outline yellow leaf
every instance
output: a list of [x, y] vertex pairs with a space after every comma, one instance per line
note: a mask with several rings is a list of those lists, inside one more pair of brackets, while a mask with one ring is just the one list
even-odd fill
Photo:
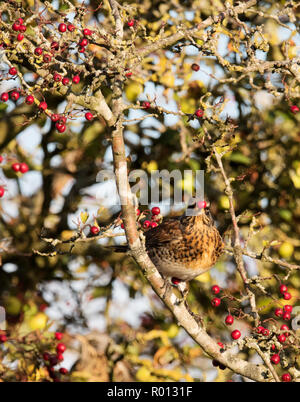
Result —
[[83, 224], [85, 224], [89, 217], [89, 214], [86, 212], [81, 212], [80, 214], [80, 218]]

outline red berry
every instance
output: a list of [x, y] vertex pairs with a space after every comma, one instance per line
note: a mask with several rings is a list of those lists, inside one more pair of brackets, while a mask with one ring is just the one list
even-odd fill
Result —
[[271, 359], [270, 359], [273, 364], [277, 365], [280, 361], [280, 356], [277, 354], [275, 354], [271, 356]]
[[84, 48], [86, 47], [80, 47], [79, 49], [79, 53], [84, 53], [86, 49]]
[[55, 82], [60, 82], [62, 80], [62, 76], [58, 73], [54, 73], [53, 78]]
[[121, 223], [121, 228], [124, 229], [125, 229], [125, 227], [124, 223]]
[[142, 103], [142, 107], [145, 109], [146, 109], [150, 108], [151, 104], [149, 103], [151, 102], [145, 101]]
[[217, 285], [213, 285], [211, 288], [211, 292], [216, 295], [216, 294], [220, 293], [220, 287]]
[[132, 73], [133, 72], [129, 71], [125, 73], [125, 76], [128, 78], [132, 76]]
[[17, 40], [20, 41], [22, 41], [24, 39], [24, 35], [21, 33], [20, 32], [17, 36]]
[[198, 64], [194, 63], [193, 63], [191, 67], [193, 71], [197, 71], [195, 72], [199, 71], [200, 67]]
[[285, 305], [283, 309], [285, 312], [290, 312], [291, 314], [293, 310], [293, 306], [289, 305]]
[[75, 75], [72, 80], [73, 83], [78, 84], [80, 81], [80, 76], [79, 75]]
[[221, 342], [217, 342], [217, 344], [221, 347], [219, 348], [224, 349], [224, 344]]
[[5, 191], [4, 187], [0, 186], [0, 197], [1, 199], [4, 195]]
[[98, 226], [91, 226], [90, 230], [93, 235], [97, 235], [100, 231], [100, 230]]
[[59, 48], [59, 43], [55, 41], [51, 43], [51, 49], [53, 49], [57, 51]]
[[88, 121], [92, 120], [94, 116], [93, 115], [92, 113], [88, 112], [85, 114], [86, 121], [87, 119]]
[[59, 115], [57, 114], [52, 114], [51, 117], [51, 119], [53, 122], [57, 122], [59, 119]]
[[213, 298], [211, 302], [212, 306], [214, 307], [218, 307], [221, 303], [221, 299], [216, 297], [217, 298]]
[[66, 368], [62, 367], [59, 369], [59, 372], [64, 375], [68, 374], [68, 370]]
[[89, 42], [88, 43], [88, 39], [84, 38], [82, 39], [81, 40], [78, 44], [79, 46], [83, 47], [87, 46]]
[[3, 161], [3, 157], [4, 156], [0, 155], [0, 163], [4, 162]]
[[26, 27], [25, 25], [20, 25], [19, 30], [21, 32], [25, 32], [27, 28]]
[[70, 78], [64, 77], [62, 80], [62, 84], [64, 85], [68, 85], [70, 80], [68, 79]]
[[43, 49], [40, 47], [36, 47], [34, 51], [35, 55], [39, 56], [43, 53]]
[[268, 329], [264, 328], [261, 333], [263, 334], [261, 335], [267, 336], [271, 333], [270, 332]]
[[136, 20], [132, 19], [128, 21], [127, 24], [129, 27], [133, 27], [135, 22], [135, 21]]
[[67, 31], [73, 32], [75, 30], [75, 26], [72, 24], [68, 24], [67, 29], [69, 30]]
[[172, 277], [171, 280], [172, 284], [176, 286], [180, 284], [181, 282], [181, 280], [175, 277]]
[[39, 109], [45, 111], [46, 110], [48, 106], [46, 102], [45, 101], [41, 101], [43, 102], [40, 102], [39, 107]]
[[286, 340], [286, 336], [283, 334], [279, 334], [277, 338], [280, 343], [284, 343]]
[[5, 102], [8, 101], [9, 97], [9, 94], [5, 92], [1, 94], [1, 101]]
[[56, 349], [57, 353], [64, 353], [66, 349], [66, 347], [64, 343], [58, 343]]
[[290, 106], [290, 108], [291, 112], [295, 114], [295, 113], [299, 112], [299, 107], [295, 105], [294, 105]]
[[62, 123], [58, 122], [56, 122], [55, 126], [58, 131], [59, 132], [61, 133], [65, 131], [66, 129], [66, 125]]
[[66, 32], [67, 28], [67, 25], [64, 23], [60, 23], [58, 27], [59, 32], [63, 33]]
[[30, 105], [34, 103], [34, 97], [32, 95], [28, 95], [25, 99], [26, 104]]
[[274, 312], [274, 313], [277, 317], [281, 317], [283, 314], [283, 310], [280, 308], [276, 308]]
[[149, 227], [151, 223], [149, 220], [145, 220], [143, 223], [143, 227], [145, 228], [149, 228]]
[[57, 356], [53, 355], [49, 357], [49, 362], [51, 366], [54, 366], [58, 364], [58, 360]]
[[92, 31], [89, 29], [85, 28], [83, 31], [83, 34], [86, 36], [88, 36], [92, 35]]
[[234, 317], [231, 315], [227, 315], [225, 319], [226, 326], [227, 325], [232, 325], [234, 321]]
[[43, 358], [45, 361], [49, 361], [50, 357], [50, 354], [48, 352], [44, 352], [43, 354]]
[[20, 29], [21, 23], [18, 21], [17, 21], [12, 25], [12, 29], [15, 31], [19, 31]]
[[282, 381], [285, 382], [290, 382], [291, 380], [291, 375], [288, 373], [284, 373], [281, 378], [282, 378]]
[[24, 174], [24, 173], [28, 172], [29, 168], [27, 164], [25, 163], [21, 163], [20, 166], [20, 172]]
[[284, 292], [283, 294], [283, 298], [286, 300], [290, 300], [292, 296], [291, 295], [289, 292]]
[[20, 17], [21, 18], [19, 18], [15, 21], [19, 23], [19, 24], [23, 24], [24, 23], [24, 19]]
[[160, 213], [160, 208], [158, 207], [153, 207], [151, 210], [152, 215], [159, 215]]
[[59, 362], [61, 362], [65, 359], [64, 358], [63, 354], [59, 353], [56, 355], [56, 356]]
[[232, 331], [231, 335], [232, 339], [236, 340], [240, 338], [241, 334], [242, 333], [238, 330], [233, 330], [235, 331]]
[[17, 69], [15, 67], [11, 67], [9, 70], [9, 74], [14, 76], [15, 75], [17, 74]]
[[286, 311], [283, 313], [283, 317], [282, 315], [283, 320], [288, 321], [291, 319], [291, 313]]
[[45, 63], [49, 63], [52, 59], [52, 56], [49, 54], [44, 54], [43, 59], [43, 60]]
[[[289, 330], [289, 327], [285, 324], [283, 324], [280, 328], [280, 330]], [[287, 337], [290, 335], [289, 332], [285, 332], [284, 335]]]
[[276, 348], [275, 344], [272, 344], [271, 349], [273, 352], [274, 350], [275, 352]]
[[281, 284], [279, 288], [280, 293], [282, 294], [286, 292], [287, 292], [288, 289], [286, 285], [282, 284]]
[[139, 216], [141, 212], [140, 211], [139, 209], [136, 209], [136, 215]]
[[199, 118], [203, 117], [204, 113], [204, 111], [200, 109], [197, 109], [194, 114], [195, 114], [195, 116]]
[[259, 326], [255, 329], [256, 333], [261, 334], [264, 329], [264, 327], [260, 326]]
[[12, 166], [12, 168], [15, 172], [19, 172], [20, 170], [20, 163], [15, 163], [13, 164], [12, 164], [11, 168]]
[[154, 228], [158, 226], [159, 225], [155, 222], [151, 222], [151, 225], [150, 223], [151, 228]]
[[60, 332], [55, 332], [55, 339], [57, 340], [61, 340], [63, 336], [64, 335]]
[[11, 92], [10, 95], [10, 96], [13, 101], [17, 101], [19, 99], [20, 95], [21, 94], [17, 91], [15, 90]]
[[199, 209], [205, 208], [204, 209], [208, 206], [207, 205], [206, 201], [199, 201], [197, 204]]

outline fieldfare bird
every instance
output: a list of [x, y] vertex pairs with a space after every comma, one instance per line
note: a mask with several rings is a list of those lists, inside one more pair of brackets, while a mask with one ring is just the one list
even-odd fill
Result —
[[[150, 258], [158, 270], [163, 276], [174, 284], [180, 281], [189, 281], [212, 268], [221, 254], [224, 246], [219, 232], [215, 226], [206, 201], [196, 201], [189, 207], [189, 211], [193, 210], [193, 215], [189, 217], [186, 211], [182, 216], [164, 219], [162, 223], [156, 227], [150, 229], [144, 233], [146, 250]], [[114, 246], [115, 251], [126, 251], [127, 246]]]

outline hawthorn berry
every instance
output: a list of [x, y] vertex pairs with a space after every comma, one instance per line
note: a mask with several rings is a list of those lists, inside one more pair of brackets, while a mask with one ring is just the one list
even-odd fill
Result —
[[62, 80], [62, 76], [58, 73], [54, 73], [53, 78], [55, 82], [60, 82]]
[[13, 163], [11, 167], [12, 167], [12, 168], [15, 172], [19, 172], [20, 170], [20, 163], [16, 162], [17, 163]]
[[132, 19], [128, 21], [127, 24], [129, 27], [133, 27], [135, 22], [135, 21], [136, 20]]
[[205, 112], [201, 109], [197, 109], [194, 114], [195, 114], [195, 116], [199, 118], [203, 117], [204, 113]]
[[211, 292], [216, 295], [216, 294], [220, 293], [220, 287], [217, 285], [213, 285], [211, 288]]
[[59, 372], [64, 375], [68, 374], [68, 370], [66, 368], [62, 367], [59, 369]]
[[158, 226], [159, 225], [155, 222], [151, 222], [151, 225], [150, 223], [151, 228], [154, 228]]
[[17, 91], [15, 90], [10, 93], [10, 97], [13, 101], [17, 101], [19, 99], [20, 95], [21, 94]]
[[262, 332], [265, 328], [262, 326], [257, 326], [259, 327], [255, 328], [255, 332], [258, 334], [261, 334]]
[[22, 25], [24, 23], [24, 19], [20, 17], [15, 21]]
[[50, 355], [49, 362], [51, 366], [54, 366], [58, 364], [58, 360], [57, 356], [53, 355], [51, 357]]
[[138, 217], [141, 213], [139, 209], [136, 209], [136, 214]]
[[58, 343], [56, 347], [57, 354], [58, 353], [64, 353], [66, 349], [66, 347], [64, 343]]
[[68, 24], [67, 28], [69, 32], [73, 32], [75, 30], [75, 26], [72, 24]]
[[88, 39], [84, 38], [83, 39], [82, 38], [78, 44], [79, 46], [83, 47], [87, 46], [89, 42], [88, 43]]
[[151, 223], [149, 220], [145, 220], [143, 223], [143, 227], [145, 228], [149, 228], [149, 227]]
[[29, 168], [27, 164], [26, 163], [22, 163], [21, 162], [19, 171], [24, 174], [24, 173], [28, 172]]
[[5, 191], [4, 187], [0, 186], [0, 197], [1, 199], [4, 195]]
[[287, 292], [288, 289], [286, 285], [282, 284], [281, 284], [279, 288], [280, 293], [282, 294], [286, 292]]
[[57, 51], [59, 48], [59, 43], [55, 41], [51, 43], [51, 49], [53, 49]]
[[67, 25], [64, 23], [60, 23], [58, 27], [59, 32], [63, 33], [66, 32], [67, 28]]
[[49, 54], [44, 54], [43, 59], [44, 62], [47, 63], [51, 62], [52, 58], [53, 57]]
[[181, 282], [181, 280], [175, 277], [172, 277], [171, 280], [172, 284], [176, 286], [180, 284]]
[[91, 120], [92, 120], [94, 116], [93, 115], [91, 112], [87, 112], [86, 114], [85, 112], [85, 116], [86, 120], [90, 121]]
[[21, 32], [25, 32], [27, 28], [26, 26], [21, 24], [19, 28], [20, 33]]
[[277, 354], [275, 354], [271, 356], [271, 359], [270, 359], [273, 364], [277, 365], [280, 361], [280, 356]]
[[32, 95], [28, 95], [25, 99], [26, 104], [30, 105], [34, 103], [34, 97]]
[[198, 70], [199, 72], [200, 66], [198, 64], [194, 63], [193, 63], [191, 67], [193, 71], [197, 72]]
[[75, 75], [74, 77], [73, 75], [72, 81], [73, 83], [78, 84], [80, 81], [80, 76], [79, 75]]
[[160, 213], [160, 208], [158, 207], [153, 207], [151, 210], [152, 215], [159, 215]]
[[295, 105], [294, 105], [290, 106], [290, 108], [291, 112], [295, 114], [295, 113], [299, 112], [299, 107]]
[[285, 373], [281, 375], [283, 376], [281, 377], [283, 382], [290, 382], [291, 380], [291, 375], [289, 373]]
[[242, 333], [238, 330], [233, 330], [235, 331], [232, 331], [231, 335], [232, 339], [236, 340], [240, 338], [241, 334]]
[[289, 305], [285, 305], [283, 309], [285, 312], [290, 312], [291, 314], [293, 310], [293, 306]]
[[88, 36], [92, 35], [92, 31], [89, 29], [85, 28], [83, 31], [83, 34], [86, 36]]
[[224, 349], [224, 344], [221, 342], [217, 342], [217, 344], [221, 347], [219, 348]]
[[269, 336], [270, 332], [267, 328], [264, 328], [261, 333], [263, 334], [261, 335], [268, 336]]
[[234, 321], [234, 317], [231, 315], [227, 315], [225, 319], [226, 326], [227, 325], [232, 325]]
[[58, 353], [56, 356], [59, 362], [62, 362], [64, 359], [64, 357], [62, 353]]
[[125, 74], [126, 77], [128, 78], [132, 76], [132, 72], [131, 71], [127, 71]]
[[9, 94], [5, 92], [1, 94], [1, 101], [5, 102], [8, 101], [9, 97]]
[[45, 101], [41, 101], [43, 102], [40, 102], [39, 107], [39, 109], [45, 111], [46, 110], [48, 106], [46, 102]]
[[124, 223], [120, 223], [122, 224], [120, 225], [122, 229], [125, 229], [125, 227]]
[[218, 307], [221, 303], [221, 299], [216, 297], [212, 299], [211, 303], [213, 307]]
[[288, 321], [291, 319], [291, 313], [286, 311], [283, 313], [283, 317], [282, 315], [283, 320]]
[[284, 292], [283, 294], [283, 298], [286, 300], [290, 300], [292, 296], [291, 295], [289, 292]]
[[[287, 330], [288, 331], [289, 329], [289, 327], [285, 324], [283, 324], [280, 328], [280, 330]], [[287, 338], [289, 336], [289, 332], [286, 332], [284, 334]]]
[[283, 314], [283, 310], [280, 308], [276, 308], [274, 312], [274, 313], [277, 317], [281, 317]]
[[61, 340], [63, 336], [64, 335], [60, 332], [55, 332], [55, 339], [57, 340]]
[[40, 47], [36, 47], [34, 51], [35, 55], [39, 56], [42, 55], [43, 51], [44, 50]]
[[91, 226], [90, 231], [93, 235], [97, 235], [100, 231], [99, 227], [97, 226]]
[[55, 125], [56, 128], [58, 132], [63, 133], [66, 129], [66, 125], [64, 123], [60, 123], [58, 120]]
[[147, 109], [151, 107], [151, 106], [150, 102], [146, 101], [145, 100], [142, 104], [142, 107], [145, 109]]
[[57, 114], [52, 114], [51, 117], [51, 119], [53, 122], [57, 122], [59, 119], [59, 115]]
[[7, 336], [5, 334], [1, 334], [0, 337], [0, 342], [3, 343], [7, 341]]
[[84, 48], [86, 47], [80, 47], [79, 49], [79, 53], [84, 53], [86, 49]]
[[65, 77], [62, 79], [62, 84], [64, 85], [68, 85], [70, 81], [69, 78]]
[[20, 29], [21, 23], [19, 21], [17, 21], [15, 22], [14, 23], [12, 26], [12, 29], [15, 31], [19, 31]]
[[17, 69], [15, 67], [11, 67], [9, 70], [9, 74], [13, 76], [17, 74]]
[[199, 209], [206, 208], [207, 206], [207, 205], [206, 201], [199, 201], [197, 205]]
[[46, 352], [43, 353], [43, 358], [45, 361], [49, 361], [50, 357], [50, 353]]
[[280, 343], [284, 343], [286, 340], [286, 336], [283, 334], [279, 334], [277, 338]]
[[3, 157], [4, 156], [0, 155], [0, 163], [4, 162], [3, 161]]
[[17, 36], [17, 40], [21, 42], [24, 38], [24, 35], [21, 33], [20, 32]]

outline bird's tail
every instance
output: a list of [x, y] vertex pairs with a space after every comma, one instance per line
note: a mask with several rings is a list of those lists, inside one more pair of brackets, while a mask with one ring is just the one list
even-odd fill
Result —
[[106, 248], [108, 248], [115, 252], [125, 253], [129, 250], [128, 245], [113, 245], [109, 246], [106, 246]]

